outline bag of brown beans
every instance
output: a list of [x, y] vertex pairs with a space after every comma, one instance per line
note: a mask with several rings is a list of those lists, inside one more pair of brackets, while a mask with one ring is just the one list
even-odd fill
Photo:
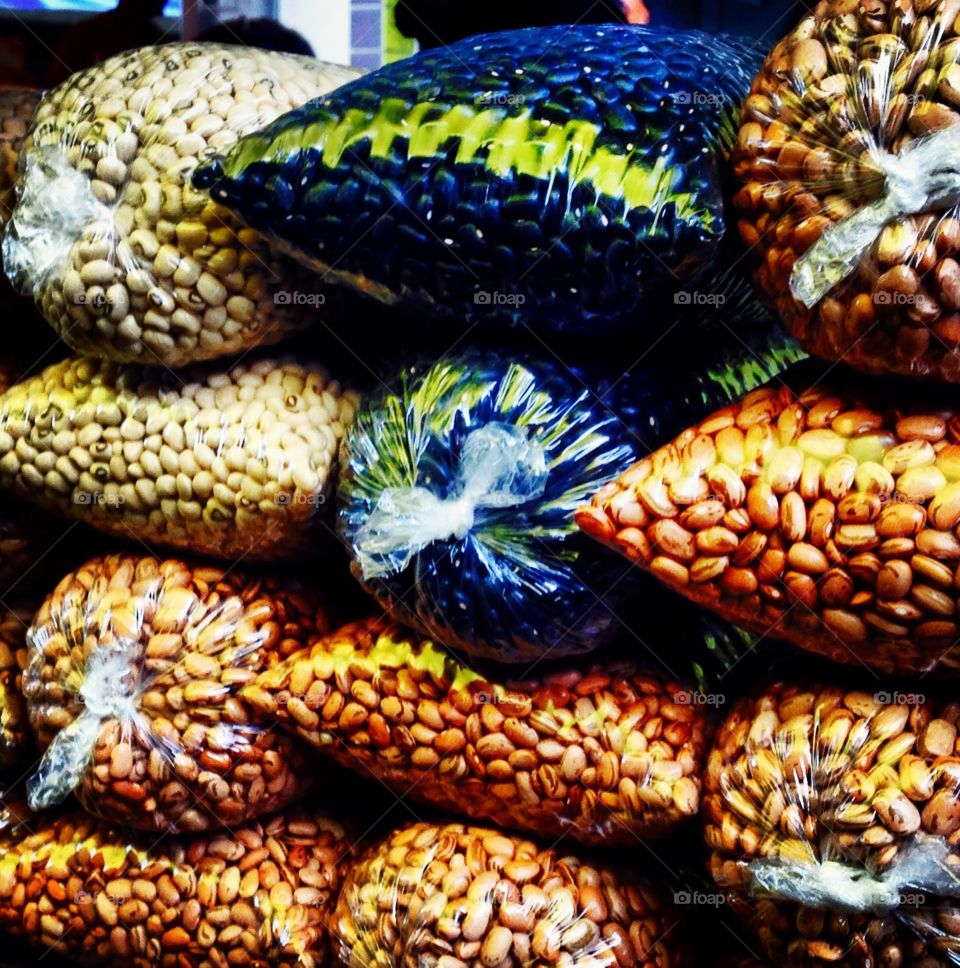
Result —
[[33, 613], [29, 607], [0, 605], [0, 768], [7, 768], [22, 762], [32, 747], [22, 681], [22, 677], [27, 661], [26, 635]]
[[327, 922], [350, 864], [351, 846], [343, 827], [320, 808], [292, 810], [214, 834], [159, 839], [131, 835], [76, 810], [50, 817], [30, 815], [19, 825], [15, 814], [0, 837], [0, 928], [44, 950], [81, 963], [126, 968], [151, 965], [167, 968], [223, 968], [240, 965], [286, 968], [320, 968], [329, 964], [330, 940]]
[[765, 953], [774, 964], [804, 968], [816, 966], [930, 968], [955, 964], [960, 945], [960, 759], [957, 738], [960, 703], [943, 704], [921, 693], [890, 692], [875, 678], [870, 692], [818, 685], [775, 684], [735, 705], [717, 735], [704, 777], [704, 817], [711, 872], [735, 911], [755, 930]]
[[866, 380], [848, 379], [843, 388], [822, 382], [803, 364], [775, 382], [712, 414], [602, 488], [577, 515], [581, 528], [615, 547], [685, 597], [763, 635], [783, 639], [841, 662], [861, 663], [896, 674], [916, 673], [938, 668], [956, 673], [959, 661], [951, 649], [960, 632], [956, 608], [960, 583], [960, 414], [948, 391], [931, 388], [921, 395], [914, 387], [878, 387]]
[[316, 556], [329, 532], [323, 520], [342, 441], [358, 401], [319, 365], [256, 357], [224, 367], [212, 363], [178, 372], [72, 357], [46, 369], [0, 395], [0, 483], [35, 503], [116, 536], [230, 560], [293, 560]]
[[291, 580], [244, 575], [240, 570], [128, 555], [93, 559], [64, 578], [40, 608], [27, 635], [29, 661], [22, 681], [30, 725], [45, 755], [27, 785], [32, 809], [51, 806], [75, 791], [89, 811], [138, 829], [192, 831], [232, 825], [287, 804], [313, 781], [297, 740], [260, 725], [240, 691], [271, 665], [303, 649], [331, 626], [323, 599]]
[[14, 187], [18, 172], [18, 164], [21, 147], [34, 111], [42, 96], [42, 91], [30, 89], [7, 89], [0, 91], [0, 227], [6, 224], [11, 214], [15, 201]]
[[745, 103], [734, 161], [739, 187], [735, 197], [741, 236], [761, 257], [755, 278], [794, 336], [810, 353], [867, 370], [960, 381], [960, 138], [960, 12], [954, 0], [822, 0], [769, 55]]
[[302, 330], [324, 298], [315, 277], [268, 247], [257, 232], [244, 228], [223, 208], [192, 188], [189, 177], [199, 162], [231, 148], [238, 140], [291, 109], [360, 75], [358, 71], [292, 55], [247, 48], [193, 42], [132, 50], [77, 74], [43, 97], [24, 145], [16, 204], [4, 241], [4, 261], [8, 275], [21, 291], [32, 296], [51, 325], [74, 349], [115, 360], [175, 366], [237, 352]]
[[637, 838], [663, 836], [696, 814], [699, 806], [699, 779], [707, 738], [705, 706], [696, 704], [693, 690], [658, 673], [646, 672], [637, 661], [590, 659], [558, 668], [543, 665], [522, 680], [491, 670], [474, 669], [428, 639], [382, 620], [372, 619], [342, 628], [267, 671], [239, 695], [269, 723], [279, 722], [346, 767], [374, 776], [396, 791], [447, 810], [553, 838], [568, 835], [583, 843], [633, 844]]
[[385, 968], [396, 965], [443, 968], [516, 968], [545, 965], [567, 968], [675, 968], [692, 964], [682, 926], [665, 893], [634, 873], [628, 874], [491, 829], [452, 824], [415, 823], [396, 831], [368, 852], [350, 871], [331, 920], [332, 945], [346, 968]]

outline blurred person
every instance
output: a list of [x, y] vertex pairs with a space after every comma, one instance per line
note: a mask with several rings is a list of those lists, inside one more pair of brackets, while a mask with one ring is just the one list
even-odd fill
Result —
[[273, 51], [290, 53], [313, 57], [314, 51], [310, 44], [300, 33], [268, 18], [244, 18], [216, 23], [201, 32], [196, 39], [200, 41], [249, 46]]
[[71, 26], [62, 37], [47, 71], [47, 86], [52, 87], [67, 79], [71, 74], [90, 67], [126, 50], [179, 39], [173, 32], [168, 36], [164, 28], [155, 22], [162, 13], [166, 0], [119, 0], [114, 9], [80, 21]]
[[471, 5], [459, 0], [398, 0], [395, 10], [396, 27], [406, 36], [416, 39], [422, 49], [444, 46], [471, 35], [527, 27], [540, 27], [569, 23], [585, 24], [614, 22], [648, 24], [651, 17], [643, 0], [489, 0], [481, 4]]

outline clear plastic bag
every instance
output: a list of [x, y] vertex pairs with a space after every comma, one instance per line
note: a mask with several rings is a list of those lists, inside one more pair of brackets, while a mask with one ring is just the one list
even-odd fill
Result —
[[52, 366], [0, 396], [0, 482], [36, 504], [120, 537], [231, 560], [295, 560], [316, 556], [327, 536], [326, 513], [341, 442], [358, 402], [355, 394], [345, 390], [318, 365], [259, 355], [229, 365], [208, 364], [178, 372], [73, 357]]
[[745, 103], [734, 166], [740, 186], [734, 200], [743, 239], [763, 258], [755, 276], [762, 291], [774, 302], [789, 330], [810, 353], [875, 373], [890, 372], [960, 382], [960, 170], [956, 162], [960, 145], [960, 25], [954, 0], [926, 0], [917, 3], [846, 0], [822, 0], [770, 54]]
[[22, 688], [22, 675], [27, 663], [26, 635], [33, 613], [30, 608], [21, 606], [11, 607], [4, 605], [0, 607], [0, 770], [22, 763], [32, 746], [25, 701]]
[[955, 965], [960, 948], [960, 792], [960, 759], [956, 742], [960, 703], [943, 704], [921, 692], [908, 693], [872, 678], [873, 693], [837, 687], [778, 683], [736, 704], [716, 736], [704, 776], [704, 819], [712, 875], [737, 913], [751, 925], [772, 962], [786, 966], [893, 966], [924, 968]]
[[303, 330], [324, 299], [316, 280], [267, 246], [263, 239], [190, 185], [190, 174], [201, 160], [233, 146], [238, 139], [302, 103], [360, 75], [358, 71], [287, 54], [196, 42], [145, 48], [124, 53], [77, 74], [43, 97], [22, 152], [17, 204], [3, 240], [4, 265], [19, 290], [34, 297], [45, 318], [73, 349], [113, 360], [175, 366], [234, 353]]
[[0, 835], [0, 927], [36, 946], [39, 959], [54, 952], [72, 961], [122, 968], [151, 965], [185, 968], [225, 968], [229, 965], [268, 965], [280, 968], [319, 968], [329, 963], [330, 941], [327, 922], [350, 865], [350, 842], [342, 825], [324, 810], [313, 807], [288, 811], [218, 833], [182, 838], [136, 837], [76, 810], [49, 816], [11, 814], [9, 826]]
[[664, 892], [636, 873], [627, 874], [487, 828], [419, 823], [398, 829], [360, 859], [348, 875], [331, 922], [331, 942], [346, 968], [419, 968], [423, 966], [481, 968], [555, 964], [567, 968], [677, 968], [693, 964], [677, 913]]
[[843, 389], [822, 380], [815, 368], [801, 364], [781, 378], [708, 417], [604, 487], [576, 516], [582, 529], [608, 543], [687, 598], [737, 624], [845, 662], [859, 662], [894, 674], [915, 673], [937, 668], [956, 674], [958, 665], [951, 648], [960, 631], [956, 620], [960, 553], [960, 417], [948, 390], [919, 393], [915, 387], [878, 387], [866, 380], [847, 379]]
[[[463, 327], [497, 318], [547, 330], [571, 330], [592, 336], [609, 323], [635, 324], [629, 316], [650, 295], [693, 279], [715, 262], [726, 228], [721, 174], [735, 136], [735, 118], [759, 60], [754, 49], [733, 39], [691, 31], [670, 33], [636, 26], [583, 24], [486, 34], [392, 64], [288, 114], [197, 170], [193, 182], [327, 277], [382, 300]], [[644, 316], [641, 325], [659, 331], [660, 318]]]
[[635, 452], [620, 424], [560, 367], [534, 361], [519, 362], [498, 354], [470, 353], [442, 359], [431, 366], [404, 368], [391, 389], [365, 401], [347, 438], [338, 490], [339, 529], [354, 559], [354, 573], [402, 622], [417, 625], [441, 644], [509, 662], [587, 651], [613, 638], [619, 623], [601, 598], [622, 570], [621, 563], [604, 552], [597, 554], [573, 526], [572, 511], [603, 481], [630, 464]]
[[433, 643], [383, 620], [373, 619], [342, 628], [262, 675], [239, 694], [263, 719], [290, 729], [346, 767], [376, 777], [400, 793], [447, 810], [552, 838], [567, 835], [583, 843], [630, 844], [638, 838], [664, 836], [698, 813], [699, 781], [708, 730], [707, 707], [694, 703], [695, 690], [622, 657], [580, 662], [576, 668], [542, 666], [522, 679], [467, 665]]
[[237, 570], [125, 554], [92, 560], [66, 577], [43, 603], [28, 634], [28, 666], [23, 678], [30, 726], [45, 754], [29, 781], [30, 805], [35, 809], [52, 806], [75, 791], [87, 809], [107, 819], [141, 829], [191, 831], [232, 825], [286, 804], [303, 792], [314, 779], [296, 741], [260, 724], [240, 693], [263, 670], [306, 647], [331, 625], [322, 596], [304, 591], [296, 581], [246, 575]]

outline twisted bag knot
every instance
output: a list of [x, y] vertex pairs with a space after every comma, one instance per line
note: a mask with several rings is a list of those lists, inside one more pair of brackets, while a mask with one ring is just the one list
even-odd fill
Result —
[[27, 783], [28, 800], [31, 810], [44, 809], [62, 802], [79, 784], [90, 763], [97, 738], [104, 722], [116, 718], [127, 732], [139, 716], [136, 705], [137, 690], [131, 658], [135, 647], [133, 642], [121, 638], [99, 648], [90, 655], [84, 671], [84, 680], [77, 697], [84, 707], [82, 712], [54, 737]]
[[817, 241], [794, 263], [790, 279], [790, 289], [793, 297], [810, 309], [853, 272], [864, 253], [875, 242], [886, 225], [898, 219], [926, 211], [952, 207], [960, 203], [960, 126], [955, 125], [913, 142], [898, 155], [879, 150], [875, 154], [875, 163], [885, 177], [885, 187], [882, 195], [847, 218], [828, 226]]
[[367, 521], [356, 535], [355, 548], [364, 579], [383, 577], [401, 572], [418, 552], [437, 541], [465, 538], [474, 527], [477, 511], [483, 508], [502, 508], [516, 506], [541, 496], [545, 489], [547, 476], [546, 455], [538, 441], [528, 439], [523, 429], [503, 423], [491, 423], [467, 434], [459, 460], [454, 495], [446, 498], [439, 497], [429, 488], [416, 485], [384, 489]]

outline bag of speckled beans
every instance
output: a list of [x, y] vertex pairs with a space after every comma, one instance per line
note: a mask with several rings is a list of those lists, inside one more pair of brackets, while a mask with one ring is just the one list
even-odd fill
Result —
[[340, 445], [358, 400], [317, 364], [280, 357], [265, 357], [261, 351], [229, 364], [208, 363], [177, 371], [72, 356], [11, 387], [0, 399], [0, 486], [49, 512], [84, 522], [113, 536], [222, 559], [252, 561], [287, 561], [314, 558], [331, 545], [328, 519]]
[[15, 200], [14, 188], [17, 177], [20, 151], [35, 109], [42, 96], [42, 91], [31, 89], [0, 89], [0, 226], [5, 225], [11, 215]]
[[435, 965], [561, 965], [572, 968], [602, 965], [617, 968], [693, 968], [689, 931], [666, 893], [636, 870], [627, 873], [566, 851], [563, 847], [549, 848], [490, 829], [451, 824], [415, 823], [395, 831], [366, 853], [350, 870], [330, 923], [332, 948], [346, 968]]
[[27, 662], [26, 634], [34, 612], [32, 607], [19, 604], [11, 607], [5, 605], [0, 608], [0, 771], [21, 764], [30, 753], [33, 747], [30, 734], [22, 678]]
[[53, 816], [31, 814], [15, 805], [6, 812], [0, 843], [0, 928], [36, 947], [39, 958], [54, 952], [69, 960], [120, 968], [132, 965], [177, 965], [183, 968], [253, 964], [292, 968], [329, 965], [331, 947], [328, 922], [351, 862], [351, 840], [339, 821], [321, 808], [290, 809], [258, 821], [248, 821], [216, 833], [173, 838], [131, 834], [73, 809]]
[[[693, 687], [678, 682], [655, 661], [646, 664], [622, 655], [582, 658], [575, 664], [544, 663], [520, 677], [469, 664], [429, 640], [383, 620], [372, 619], [341, 628], [263, 673], [238, 694], [262, 722], [293, 731], [319, 752], [364, 775], [373, 776], [402, 795], [450, 811], [552, 839], [567, 836], [582, 843], [630, 845], [673, 832], [698, 813], [700, 778], [709, 726], [706, 708], [695, 703]], [[695, 646], [680, 633], [677, 637], [692, 653]]]
[[960, 759], [957, 746], [958, 703], [944, 704], [922, 693], [887, 692], [882, 679], [867, 677], [867, 692], [822, 685], [778, 683], [736, 703], [716, 737], [704, 776], [704, 820], [711, 872], [731, 908], [754, 932], [771, 963], [798, 968], [884, 966], [935, 968], [955, 965], [960, 943], [960, 855]]
[[113, 360], [177, 366], [272, 343], [309, 325], [310, 315], [291, 293], [310, 293], [320, 301], [316, 280], [267, 246], [257, 232], [241, 227], [227, 211], [190, 187], [190, 175], [201, 159], [231, 148], [238, 139], [293, 108], [358, 76], [358, 71], [296, 56], [240, 47], [192, 43], [145, 48], [121, 54], [74, 76], [42, 98], [22, 149], [16, 204], [4, 238], [4, 263], [8, 276], [24, 294], [31, 295], [50, 324], [73, 349]]
[[[613, 24], [532, 29], [474, 37], [394, 63], [291, 112], [198, 169], [193, 183], [327, 278], [421, 315], [439, 317], [459, 328], [496, 317], [534, 328], [595, 334], [607, 324], [625, 320], [648, 296], [687, 284], [713, 265], [726, 229], [721, 178], [735, 134], [735, 119], [759, 60], [752, 49], [729, 38]], [[644, 319], [643, 326], [662, 333], [658, 320]]]
[[761, 257], [755, 279], [794, 335], [810, 353], [873, 373], [889, 372], [960, 382], [960, 169], [956, 160], [960, 154], [960, 20], [953, 0], [898, 3], [823, 0], [770, 54], [746, 101], [733, 165], [739, 188], [734, 199], [742, 237]]
[[846, 663], [860, 663], [895, 674], [916, 674], [934, 669], [956, 676], [958, 573], [960, 562], [960, 416], [949, 388], [933, 384], [879, 385], [870, 378], [847, 374], [842, 388], [804, 362], [772, 382], [702, 420], [604, 486], [576, 513], [579, 526], [690, 600], [739, 625]]
[[40, 608], [27, 635], [28, 661], [22, 684], [31, 729], [44, 754], [27, 784], [31, 808], [47, 808], [75, 792], [86, 808], [105, 819], [142, 829], [190, 832], [237, 824], [290, 803], [311, 785], [312, 775], [296, 741], [259, 724], [239, 692], [271, 665], [304, 648], [331, 626], [322, 597], [293, 581], [246, 574], [239, 570], [127, 555], [95, 558], [65, 577]]

